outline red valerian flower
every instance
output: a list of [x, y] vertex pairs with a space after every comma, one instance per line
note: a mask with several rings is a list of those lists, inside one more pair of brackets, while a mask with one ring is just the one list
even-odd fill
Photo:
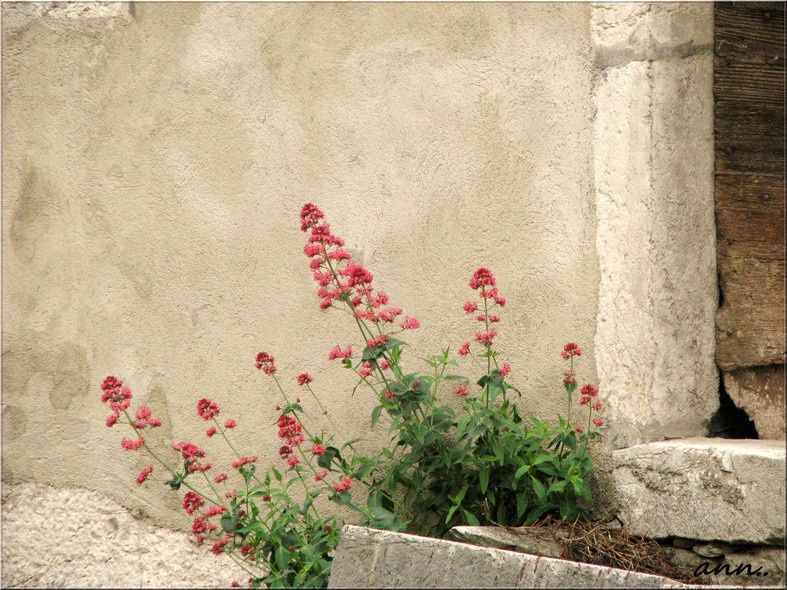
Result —
[[287, 458], [287, 463], [290, 469], [294, 469], [300, 462], [300, 460], [297, 455], [293, 454]]
[[298, 375], [297, 380], [298, 385], [301, 386], [307, 385], [313, 381], [313, 377], [308, 373], [301, 373], [303, 374]]
[[220, 413], [220, 410], [218, 404], [206, 398], [201, 398], [197, 404], [197, 412], [200, 418], [207, 421], [211, 419]]
[[599, 392], [597, 388], [592, 384], [588, 383], [580, 388], [580, 393], [585, 396], [592, 397], [597, 396]]
[[568, 386], [576, 383], [575, 373], [572, 371], [563, 371], [563, 376], [564, 374], [563, 381], [564, 385]]
[[509, 363], [505, 362], [499, 372], [501, 376], [506, 377], [510, 374], [511, 369], [511, 365]]
[[132, 451], [139, 450], [143, 446], [145, 442], [145, 438], [131, 439], [123, 438], [121, 441], [121, 447], [126, 450]]
[[401, 328], [407, 330], [416, 329], [420, 327], [420, 323], [416, 318], [411, 316], [407, 316], [404, 321], [400, 324]]
[[207, 509], [204, 513], [205, 517], [210, 517], [226, 513], [226, 507], [222, 505], [217, 506], [213, 506]]
[[231, 541], [231, 537], [225, 535], [221, 540], [217, 541], [212, 545], [211, 549], [212, 553], [216, 555], [220, 555], [224, 551], [224, 547]]
[[272, 375], [276, 372], [275, 357], [264, 351], [260, 351], [255, 358], [255, 367], [267, 375]]
[[136, 429], [140, 429], [160, 427], [163, 422], [159, 419], [153, 418], [151, 410], [145, 406], [141, 406], [137, 412], [136, 411], [134, 426]]
[[184, 496], [182, 504], [183, 509], [190, 515], [191, 515], [200, 507], [205, 504], [204, 499], [198, 494], [192, 491], [188, 491]]
[[229, 476], [225, 473], [219, 473], [221, 474], [217, 474], [214, 478], [214, 482], [218, 484], [223, 482], [227, 480]]
[[186, 460], [201, 458], [205, 457], [205, 452], [192, 443], [186, 441], [182, 441], [172, 446], [172, 449], [181, 453], [182, 458]]
[[483, 267], [476, 270], [473, 274], [469, 283], [470, 287], [475, 290], [485, 287], [494, 287], [496, 284], [495, 278], [491, 271], [487, 268]]
[[227, 419], [226, 419], [224, 423], [224, 427], [228, 429], [233, 429], [237, 427], [237, 421], [233, 419], [229, 418]]
[[487, 332], [480, 332], [476, 333], [475, 338], [478, 342], [486, 346], [491, 346], [494, 339], [498, 334], [497, 330], [494, 327]]
[[458, 351], [459, 356], [463, 356], [463, 357], [468, 355], [470, 350], [470, 342], [464, 342], [460, 347]]
[[193, 534], [198, 535], [202, 535], [208, 531], [208, 522], [200, 517], [196, 517], [193, 522], [192, 529]]
[[251, 463], [257, 462], [259, 459], [259, 457], [255, 455], [256, 456], [244, 456], [240, 458], [235, 460], [231, 463], [231, 467], [236, 469]]
[[294, 447], [304, 442], [305, 438], [302, 432], [302, 426], [300, 422], [290, 414], [282, 414], [277, 421], [278, 427], [278, 437], [286, 440], [285, 441], [289, 447]]
[[593, 419], [593, 422], [595, 426], [599, 427], [603, 426], [604, 422], [605, 421], [601, 418], [597, 418], [599, 417]]
[[119, 415], [114, 413], [107, 418], [105, 422], [106, 426], [111, 428], [117, 421], [119, 417]]
[[352, 483], [349, 477], [344, 476], [341, 481], [334, 485], [334, 490], [338, 493], [340, 493], [350, 489], [352, 487]]
[[146, 481], [153, 470], [153, 466], [148, 466], [142, 470], [138, 475], [136, 479], [137, 484], [140, 485]]
[[358, 372], [362, 377], [369, 377], [373, 371], [373, 367], [367, 360], [360, 365]]
[[579, 404], [582, 405], [587, 405], [589, 404], [591, 399], [589, 396], [583, 395], [581, 395], [579, 400]]
[[453, 393], [461, 397], [466, 397], [469, 393], [468, 389], [466, 385], [467, 384], [460, 384], [454, 388]]
[[206, 436], [210, 438], [210, 437], [214, 436], [217, 432], [217, 430], [215, 426], [210, 426], [206, 431]]
[[568, 360], [573, 357], [579, 357], [582, 353], [580, 347], [576, 344], [572, 342], [569, 342], [564, 345], [561, 356], [564, 360]]
[[592, 408], [598, 412], [602, 412], [604, 408], [603, 404], [601, 400], [597, 400], [592, 404]]
[[395, 395], [390, 391], [386, 391], [384, 394], [384, 398], [387, 399], [391, 399], [395, 397]]
[[326, 451], [325, 447], [321, 444], [314, 443], [312, 447], [312, 454], [315, 456], [319, 456], [324, 455], [325, 451]]
[[478, 307], [476, 303], [471, 301], [467, 301], [463, 306], [464, 311], [468, 314], [470, 314], [474, 312], [478, 309]]
[[314, 475], [314, 480], [319, 482], [323, 480], [329, 473], [328, 469], [324, 469], [317, 471]]
[[130, 406], [132, 395], [131, 390], [127, 387], [123, 386], [123, 382], [119, 379], [113, 376], [107, 376], [102, 383], [101, 388], [103, 393], [101, 399], [102, 403], [108, 403], [113, 414], [118, 414], [123, 411], [127, 410]]
[[583, 425], [577, 424], [574, 428], [575, 431], [580, 434], [584, 432], [585, 429]]
[[329, 360], [342, 359], [346, 359], [352, 356], [352, 350], [351, 346], [347, 346], [343, 351], [338, 344], [329, 352], [328, 358]]
[[311, 203], [307, 203], [303, 205], [300, 213], [301, 221], [301, 229], [304, 233], [319, 223], [324, 217], [324, 213], [315, 205]]

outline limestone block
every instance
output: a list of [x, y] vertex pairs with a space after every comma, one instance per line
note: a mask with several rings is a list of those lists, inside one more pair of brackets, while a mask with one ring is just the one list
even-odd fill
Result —
[[[717, 543], [707, 544], [695, 545], [693, 551], [677, 547], [665, 547], [665, 553], [672, 564], [689, 572], [701, 572], [697, 581], [704, 584], [719, 585], [785, 587], [785, 549], [760, 545], [742, 546], [733, 546]], [[714, 571], [718, 569], [720, 573], [714, 575], [707, 573], [702, 564], [707, 564], [709, 570]]]
[[4, 3], [3, 10], [8, 14], [14, 14], [24, 16], [38, 17], [43, 16], [47, 17], [71, 19], [84, 18], [101, 18], [124, 17], [129, 15], [131, 11], [131, 2], [116, 2], [106, 1], [84, 2], [51, 2], [12, 2]]
[[710, 52], [675, 60], [636, 61], [604, 69], [595, 88], [596, 115], [594, 130], [595, 153], [597, 230], [595, 247], [599, 258], [600, 280], [595, 351], [600, 384], [609, 399], [608, 442], [614, 449], [668, 437], [705, 436], [709, 419], [718, 407], [718, 374], [714, 359], [715, 334], [713, 326], [717, 300], [713, 183], [712, 66]]
[[634, 60], [657, 59], [677, 55], [686, 55], [710, 47], [713, 41], [713, 6], [709, 3], [599, 3], [594, 5], [592, 16], [592, 34], [598, 62], [602, 65], [614, 65]]
[[2, 587], [137, 588], [226, 588], [234, 578], [242, 581], [244, 573], [227, 556], [213, 556], [207, 547], [196, 547], [187, 534], [154, 526], [149, 520], [135, 518], [129, 511], [101, 494], [73, 487], [55, 487], [29, 483], [12, 484], [3, 482], [2, 533]]
[[754, 423], [760, 438], [766, 439], [785, 440], [784, 400], [785, 388], [784, 390], [785, 365], [772, 365], [765, 367], [752, 367], [723, 373], [723, 377], [725, 389], [736, 406], [744, 410]]
[[636, 533], [657, 538], [680, 537], [700, 540], [751, 543], [781, 544], [785, 536], [785, 449], [782, 441], [710, 439], [695, 438], [651, 443], [613, 451], [614, 478], [621, 506], [620, 518]]
[[334, 557], [329, 588], [548, 588], [553, 587], [590, 588], [627, 588], [688, 587], [667, 578], [611, 568], [464, 544], [445, 540], [421, 537], [348, 525], [342, 531], [342, 538]]
[[449, 534], [451, 538], [477, 545], [500, 548], [508, 548], [544, 556], [557, 558], [561, 557], [562, 547], [556, 537], [543, 531], [539, 532], [528, 527], [471, 526], [459, 526], [452, 528]]

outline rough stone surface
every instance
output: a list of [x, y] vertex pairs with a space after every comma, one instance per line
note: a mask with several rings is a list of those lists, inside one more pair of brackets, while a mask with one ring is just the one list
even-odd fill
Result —
[[[714, 316], [717, 304], [717, 290], [713, 188], [713, 129], [712, 56], [708, 42], [713, 32], [712, 6], [684, 3], [669, 5], [595, 5], [593, 12], [594, 48], [600, 68], [595, 89], [596, 115], [594, 125], [596, 210], [597, 216], [596, 249], [599, 260], [600, 278], [596, 339], [596, 364], [601, 386], [609, 398], [608, 442], [614, 449], [667, 437], [704, 436], [710, 418], [719, 405], [718, 374], [714, 359]], [[658, 55], [643, 56], [629, 50], [646, 42], [660, 46]], [[606, 59], [612, 51], [621, 59]]]
[[[311, 199], [327, 211], [332, 225], [394, 303], [419, 319], [423, 328], [407, 335], [413, 359], [473, 337], [474, 328], [461, 311], [470, 274], [481, 264], [492, 266], [507, 300], [499, 342], [514, 366], [512, 377], [523, 392], [523, 407], [545, 419], [562, 409], [560, 347], [569, 338], [583, 345], [580, 378], [594, 382], [593, 342], [598, 291], [592, 177], [590, 5], [579, 4], [137, 3], [131, 19], [24, 17], [20, 27], [6, 28], [3, 47], [3, 405], [8, 409], [3, 444], [5, 477], [90, 487], [173, 525], [183, 522], [164, 486], [127, 492], [136, 457], [120, 452], [118, 431], [105, 428], [99, 385], [106, 373], [119, 375], [172, 428], [158, 434], [162, 446], [203, 435], [193, 408], [207, 394], [221, 402], [223, 415], [243, 418], [235, 432], [239, 448], [277, 462], [277, 443], [273, 394], [252, 363], [261, 348], [273, 352], [285, 381], [306, 369], [343, 435], [370, 451], [386, 443], [386, 423], [370, 434], [368, 418], [377, 399], [359, 394], [347, 403], [354, 377], [326, 359], [328, 348], [361, 340], [347, 315], [320, 312], [296, 217], [301, 203]], [[229, 462], [231, 455], [218, 442], [207, 447], [217, 464]], [[304, 399], [317, 430], [331, 425]], [[462, 403], [446, 389], [447, 403]]]
[[131, 12], [131, 2], [110, 2], [106, 1], [84, 2], [9, 2], [3, 4], [4, 16], [11, 17], [17, 16], [26, 17], [43, 17], [73, 19], [94, 18], [104, 18], [127, 17]]
[[342, 532], [342, 538], [335, 554], [328, 588], [617, 588], [686, 587], [677, 582], [662, 577], [490, 548], [473, 546], [455, 542], [346, 525]]
[[506, 549], [514, 549], [538, 555], [556, 558], [560, 557], [562, 553], [562, 547], [556, 538], [550, 534], [535, 531], [527, 527], [470, 526], [457, 526], [450, 530], [450, 537], [457, 540], [473, 544]]
[[234, 577], [242, 580], [242, 572], [229, 558], [213, 556], [205, 547], [196, 547], [186, 534], [154, 526], [150, 520], [133, 516], [130, 512], [105, 496], [79, 488], [58, 488], [30, 483], [5, 484], [2, 495], [2, 587], [132, 588], [227, 588]]
[[636, 533], [658, 538], [675, 537], [732, 542], [782, 544], [785, 536], [785, 448], [782, 442], [757, 440], [702, 439], [698, 438], [650, 443], [613, 452], [614, 477], [621, 505], [621, 520]]
[[785, 365], [772, 365], [765, 367], [752, 367], [723, 373], [723, 378], [725, 389], [736, 406], [744, 410], [755, 425], [759, 437], [763, 439], [785, 440], [785, 434], [784, 395]]

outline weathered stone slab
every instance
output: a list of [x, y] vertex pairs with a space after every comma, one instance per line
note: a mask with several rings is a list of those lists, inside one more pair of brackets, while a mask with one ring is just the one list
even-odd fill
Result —
[[785, 536], [785, 446], [781, 441], [713, 439], [694, 438], [644, 444], [613, 452], [614, 478], [621, 506], [620, 517], [633, 532], [657, 538], [677, 537], [747, 543], [781, 544]]
[[463, 541], [478, 545], [507, 549], [513, 549], [533, 554], [556, 558], [561, 557], [562, 548], [558, 540], [554, 535], [537, 532], [529, 527], [470, 526], [459, 526], [452, 528], [449, 533], [450, 537], [459, 541]]
[[446, 540], [421, 537], [348, 525], [343, 528], [341, 541], [334, 556], [329, 588], [557, 588], [561, 587], [582, 588], [663, 588], [688, 586], [663, 577], [491, 548], [473, 546]]

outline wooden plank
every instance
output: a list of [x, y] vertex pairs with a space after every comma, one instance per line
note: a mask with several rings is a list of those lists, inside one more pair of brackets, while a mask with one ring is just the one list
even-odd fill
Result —
[[784, 138], [784, 39], [785, 5], [781, 3], [717, 3], [715, 7], [715, 62], [714, 81], [715, 109], [717, 254], [722, 303], [717, 318], [717, 362], [723, 370], [785, 362], [785, 306], [784, 295], [785, 273], [784, 240], [785, 219]]

